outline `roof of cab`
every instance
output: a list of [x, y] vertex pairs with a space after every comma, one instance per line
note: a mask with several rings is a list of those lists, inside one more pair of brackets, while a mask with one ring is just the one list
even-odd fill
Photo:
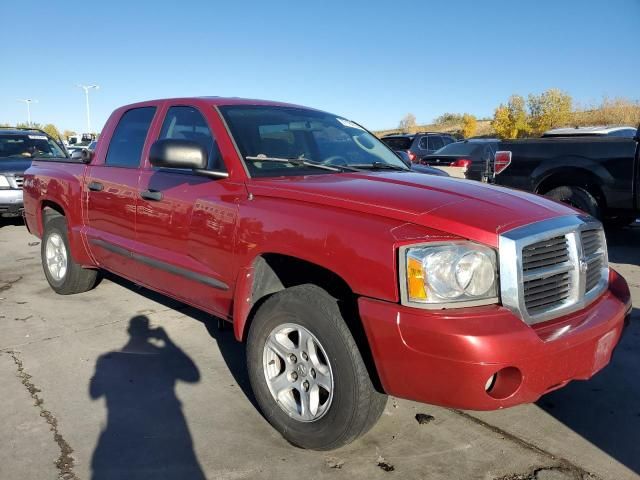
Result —
[[41, 135], [46, 133], [39, 129], [35, 128], [10, 127], [9, 127], [0, 127], [0, 134], [17, 135], [23, 135], [31, 133], [32, 134]]
[[157, 104], [165, 102], [174, 103], [206, 103], [214, 106], [239, 105], [279, 106], [301, 108], [312, 110], [317, 110], [309, 107], [283, 102], [258, 99], [252, 99], [236, 97], [201, 96], [200, 96], [198, 97], [186, 97], [164, 98], [138, 102], [123, 106], [122, 108], [130, 108], [139, 106]]

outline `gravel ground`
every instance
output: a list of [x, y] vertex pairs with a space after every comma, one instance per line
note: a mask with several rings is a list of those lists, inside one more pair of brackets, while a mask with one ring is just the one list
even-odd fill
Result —
[[[574, 382], [534, 403], [498, 412], [461, 412], [390, 398], [384, 416], [368, 435], [347, 447], [331, 452], [310, 452], [291, 447], [264, 420], [255, 407], [244, 370], [244, 350], [229, 330], [217, 331], [216, 319], [109, 275], [93, 292], [65, 297], [55, 295], [47, 285], [40, 264], [38, 239], [29, 235], [19, 222], [0, 222], [0, 325], [0, 388], [5, 407], [0, 412], [0, 479], [18, 478], [49, 479], [151, 478], [156, 479], [352, 478], [455, 479], [632, 479], [640, 474], [640, 310], [634, 308], [631, 325], [610, 366], [587, 382]], [[611, 262], [630, 282], [634, 303], [640, 306], [640, 226], [609, 234]], [[149, 332], [164, 330], [169, 341], [160, 342]]]

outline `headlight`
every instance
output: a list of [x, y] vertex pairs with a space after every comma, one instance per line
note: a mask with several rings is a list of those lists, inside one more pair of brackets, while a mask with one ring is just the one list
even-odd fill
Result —
[[10, 188], [10, 185], [8, 180], [5, 176], [1, 175], [0, 176], [0, 189], [6, 189]]
[[497, 263], [495, 250], [484, 246], [469, 242], [414, 246], [400, 248], [401, 276], [400, 280], [403, 303], [428, 308], [451, 308], [496, 303], [498, 299]]

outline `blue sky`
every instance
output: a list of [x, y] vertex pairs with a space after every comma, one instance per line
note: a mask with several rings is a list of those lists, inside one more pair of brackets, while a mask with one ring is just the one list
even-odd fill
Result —
[[15, 100], [32, 97], [40, 101], [32, 107], [32, 121], [86, 131], [84, 96], [77, 83], [98, 83], [102, 89], [91, 94], [92, 125], [101, 127], [112, 110], [122, 104], [158, 97], [204, 95], [238, 96], [279, 100], [311, 106], [344, 115], [374, 129], [395, 127], [402, 116], [411, 111], [422, 124], [445, 112], [469, 112], [481, 117], [491, 116], [495, 107], [513, 93], [526, 94], [556, 87], [566, 91], [582, 104], [598, 103], [604, 96], [640, 99], [640, 0], [580, 1], [409, 1], [396, 2], [360, 1], [212, 1], [146, 2], [113, 0], [104, 2], [38, 1], [10, 2], [3, 5], [0, 38], [3, 49], [0, 83], [0, 122], [26, 121], [26, 106]]

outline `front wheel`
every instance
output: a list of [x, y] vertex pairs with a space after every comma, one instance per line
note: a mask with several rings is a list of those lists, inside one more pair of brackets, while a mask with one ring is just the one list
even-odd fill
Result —
[[315, 285], [301, 285], [284, 290], [273, 295], [260, 306], [250, 327], [247, 349], [247, 359], [250, 381], [257, 401], [265, 417], [288, 441], [297, 446], [319, 450], [334, 449], [351, 442], [368, 431], [383, 413], [387, 397], [375, 390], [359, 350], [340, 312], [336, 299]]
[[56, 293], [64, 295], [85, 292], [94, 287], [97, 281], [97, 270], [85, 269], [74, 261], [70, 253], [65, 217], [59, 216], [48, 220], [45, 225], [41, 246], [41, 258], [45, 275], [50, 286]]

